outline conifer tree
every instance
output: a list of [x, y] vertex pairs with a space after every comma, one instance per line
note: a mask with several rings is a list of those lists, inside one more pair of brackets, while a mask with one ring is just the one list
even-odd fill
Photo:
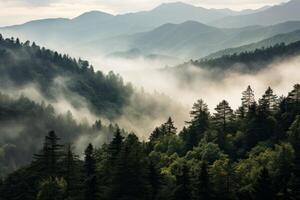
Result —
[[191, 200], [192, 198], [191, 192], [190, 177], [190, 172], [188, 167], [186, 163], [184, 163], [182, 167], [181, 173], [178, 173], [176, 176], [176, 188], [174, 194], [174, 200]]
[[300, 84], [296, 84], [291, 92], [290, 91], [287, 98], [287, 102], [290, 110], [291, 108], [295, 113], [299, 114], [300, 112]]
[[207, 200], [211, 199], [211, 193], [212, 191], [210, 187], [210, 181], [209, 177], [208, 168], [206, 162], [202, 162], [200, 168], [199, 174], [196, 181], [197, 184], [195, 185], [197, 186], [196, 191], [196, 195], [195, 199], [200, 200], [204, 199]]
[[272, 187], [272, 183], [268, 170], [265, 168], [263, 168], [257, 178], [256, 182], [254, 186], [254, 198], [257, 200], [263, 200], [267, 199], [269, 200], [273, 200], [275, 196]]
[[40, 191], [39, 191], [37, 196], [37, 200], [64, 200], [66, 187], [66, 183], [64, 179], [62, 178], [53, 177], [49, 177], [43, 181], [42, 182], [40, 186]]
[[34, 166], [37, 172], [40, 174], [41, 178], [48, 177], [48, 176], [53, 177], [57, 176], [59, 172], [60, 167], [59, 166], [59, 161], [61, 161], [62, 153], [62, 145], [58, 144], [59, 139], [56, 135], [54, 131], [50, 131], [48, 135], [45, 138], [45, 140], [43, 148], [40, 154], [35, 154], [34, 157], [35, 161], [34, 162]]
[[300, 116], [297, 116], [295, 121], [293, 123], [289, 130], [288, 134], [288, 138], [293, 147], [295, 151], [295, 156], [293, 164], [294, 164], [293, 175], [294, 175], [293, 182], [293, 186], [292, 190], [293, 196], [295, 199], [299, 199], [300, 197]]
[[80, 173], [79, 166], [79, 160], [78, 156], [73, 153], [71, 144], [68, 144], [66, 147], [64, 155], [63, 163], [62, 164], [63, 172], [63, 176], [66, 182], [66, 190], [65, 188], [66, 197], [72, 199], [76, 199], [80, 198], [79, 190], [80, 188], [80, 182], [79, 177]]
[[171, 117], [169, 117], [166, 123], [163, 124], [163, 129], [166, 135], [175, 135], [177, 131], [177, 129], [174, 124], [174, 122]]
[[193, 147], [198, 145], [199, 142], [203, 136], [204, 132], [208, 129], [209, 125], [209, 120], [210, 114], [208, 110], [208, 106], [200, 99], [194, 104], [191, 113], [190, 111], [191, 121], [187, 122], [190, 126], [189, 125], [189, 129], [186, 133], [185, 138], [185, 148], [187, 151], [192, 149]]
[[111, 179], [112, 179], [111, 190], [109, 197], [109, 199], [116, 200], [122, 199], [131, 200], [139, 200], [144, 199], [149, 197], [149, 188], [147, 175], [148, 175], [147, 167], [147, 163], [145, 157], [142, 147], [138, 139], [134, 134], [130, 134], [125, 140], [120, 153], [116, 162], [112, 169], [113, 171]]
[[115, 133], [115, 135], [113, 139], [109, 145], [109, 151], [110, 157], [110, 161], [113, 162], [115, 161], [117, 157], [120, 152], [122, 145], [124, 137], [122, 136], [121, 131], [118, 127]]
[[259, 110], [260, 108], [261, 112], [268, 113], [270, 112], [273, 113], [278, 110], [279, 106], [278, 99], [277, 95], [273, 94], [273, 90], [269, 87], [268, 88], [259, 101]]
[[237, 116], [241, 119], [244, 119], [249, 111], [250, 107], [255, 103], [254, 93], [250, 86], [248, 86], [246, 90], [242, 92], [242, 96], [241, 101], [242, 99], [242, 104], [238, 109], [236, 112]]
[[213, 119], [216, 125], [220, 127], [224, 134], [226, 131], [228, 122], [232, 121], [234, 118], [233, 110], [231, 108], [226, 100], [224, 100], [219, 104], [218, 104], [216, 108], [215, 107], [216, 112]]
[[154, 162], [150, 161], [149, 168], [149, 182], [151, 189], [150, 200], [154, 200], [157, 199], [158, 195], [161, 185], [161, 176], [159, 170], [156, 166]]
[[252, 91], [251, 86], [248, 86], [246, 90], [242, 92], [242, 106], [246, 114], [249, 110], [249, 107], [255, 102], [255, 98], [253, 90]]
[[96, 165], [94, 155], [94, 149], [92, 144], [89, 144], [85, 151], [84, 165], [85, 173], [85, 200], [96, 200], [97, 198], [97, 188], [96, 169]]

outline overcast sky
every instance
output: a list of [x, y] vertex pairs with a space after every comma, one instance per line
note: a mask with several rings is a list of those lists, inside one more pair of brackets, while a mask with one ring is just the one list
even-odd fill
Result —
[[[118, 14], [152, 9], [162, 3], [173, 2], [178, 0], [0, 0], [0, 26], [2, 26], [23, 23], [35, 19], [59, 17], [65, 17], [72, 18], [84, 12], [92, 10], [99, 10], [113, 14]], [[183, 2], [208, 8], [229, 8], [237, 10], [246, 9], [250, 8], [251, 9], [257, 8], [268, 5], [280, 4], [289, 0], [181, 0]]]

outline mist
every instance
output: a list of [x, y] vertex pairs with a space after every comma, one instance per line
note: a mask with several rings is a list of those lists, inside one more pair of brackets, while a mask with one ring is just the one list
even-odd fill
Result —
[[[208, 105], [212, 112], [217, 104], [224, 99], [228, 101], [233, 109], [237, 109], [241, 102], [241, 93], [250, 85], [255, 92], [256, 100], [260, 98], [269, 86], [271, 87], [278, 96], [286, 96], [288, 91], [292, 89], [293, 85], [299, 82], [300, 74], [296, 73], [300, 60], [299, 56], [278, 61], [276, 60], [271, 64], [267, 66], [261, 66], [261, 71], [254, 73], [244, 73], [237, 69], [242, 66], [237, 65], [231, 71], [211, 70], [191, 65], [186, 65], [184, 69], [179, 70], [174, 67], [167, 66], [165, 63], [157, 61], [154, 65], [144, 60], [122, 60], [118, 59], [112, 60], [99, 60], [96, 58], [91, 58], [96, 64], [98, 70], [113, 70], [119, 73], [125, 80], [130, 82], [134, 85], [142, 88], [147, 92], [159, 92], [169, 96], [171, 100], [190, 108], [195, 101], [202, 98]], [[100, 63], [114, 63], [111, 68], [106, 64]], [[97, 66], [105, 66], [104, 68]]]

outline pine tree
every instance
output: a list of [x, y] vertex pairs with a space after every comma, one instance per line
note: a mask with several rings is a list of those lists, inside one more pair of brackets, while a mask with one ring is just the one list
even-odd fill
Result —
[[202, 101], [204, 100], [198, 100], [193, 106], [191, 113], [190, 111], [191, 121], [190, 121], [186, 123], [190, 125], [187, 132], [186, 131], [185, 140], [185, 146], [186, 151], [191, 150], [195, 145], [196, 147], [203, 136], [205, 131], [208, 129], [209, 125], [209, 121], [210, 113], [209, 113], [207, 105]]
[[296, 84], [291, 92], [290, 91], [287, 98], [287, 102], [289, 109], [292, 109], [295, 113], [299, 114], [300, 112], [300, 84]]
[[161, 176], [159, 171], [155, 165], [155, 163], [151, 161], [149, 165], [149, 185], [150, 183], [151, 191], [150, 200], [154, 200], [157, 199], [158, 194], [161, 186]]
[[66, 183], [64, 179], [62, 178], [53, 177], [49, 177], [41, 183], [40, 187], [40, 191], [39, 191], [37, 196], [37, 200], [64, 200], [66, 187]]
[[85, 151], [84, 165], [85, 173], [85, 200], [96, 200], [97, 198], [97, 194], [96, 196], [97, 191], [97, 187], [96, 170], [96, 164], [94, 156], [94, 149], [92, 144], [89, 144]]
[[227, 125], [229, 121], [230, 123], [234, 118], [233, 110], [231, 108], [226, 100], [224, 100], [219, 104], [218, 104], [216, 108], [215, 107], [216, 113], [214, 115], [213, 121], [214, 121], [216, 125], [220, 127], [222, 129], [223, 133], [225, 133], [227, 129]]
[[295, 121], [293, 123], [289, 130], [288, 134], [288, 138], [293, 147], [295, 151], [295, 156], [293, 164], [294, 164], [293, 174], [294, 176], [293, 181], [292, 192], [293, 196], [295, 199], [299, 199], [300, 197], [300, 116], [297, 116]]
[[45, 138], [45, 140], [43, 148], [40, 154], [35, 154], [34, 157], [35, 162], [34, 160], [33, 166], [34, 166], [36, 171], [40, 174], [41, 178], [44, 178], [50, 176], [50, 177], [54, 177], [58, 175], [60, 167], [59, 166], [59, 161], [61, 161], [62, 153], [62, 145], [58, 144], [59, 139], [56, 135], [54, 131], [50, 131], [48, 135]]
[[163, 124], [163, 128], [165, 132], [166, 135], [175, 135], [177, 131], [177, 129], [174, 125], [174, 122], [171, 117], [169, 117], [166, 123]]
[[110, 194], [108, 199], [115, 200], [138, 200], [145, 199], [149, 198], [149, 188], [147, 175], [148, 175], [147, 167], [147, 163], [145, 157], [142, 147], [138, 139], [134, 134], [130, 134], [125, 140], [120, 153], [115, 163], [111, 170], [113, 171], [111, 178], [112, 179], [111, 190]]
[[211, 192], [209, 176], [207, 164], [206, 162], [202, 162], [202, 165], [201, 163], [199, 174], [196, 181], [196, 187], [197, 185], [196, 191], [196, 195], [195, 199], [199, 200], [203, 200], [203, 199], [207, 200], [211, 199]]
[[273, 94], [273, 90], [269, 87], [268, 88], [262, 97], [259, 101], [259, 109], [263, 111], [261, 112], [268, 113], [273, 113], [278, 110], [279, 106], [278, 99], [277, 95]]
[[109, 145], [109, 152], [110, 160], [112, 163], [110, 164], [114, 164], [113, 163], [116, 159], [119, 154], [122, 147], [123, 139], [125, 138], [121, 135], [121, 131], [118, 127], [115, 133], [115, 135], [112, 141]]
[[150, 135], [149, 139], [151, 143], [153, 143], [160, 138], [163, 134], [161, 130], [160, 131], [159, 127], [156, 127], [152, 133]]
[[182, 167], [181, 173], [177, 174], [176, 177], [176, 186], [177, 184], [174, 194], [174, 200], [190, 200], [192, 199], [191, 190], [189, 169], [186, 163], [184, 163]]
[[242, 96], [241, 101], [242, 99], [242, 104], [238, 109], [236, 112], [236, 116], [240, 118], [238, 119], [242, 119], [246, 118], [247, 114], [248, 113], [250, 108], [255, 102], [254, 93], [250, 86], [248, 86], [246, 90], [242, 92]]
[[274, 191], [272, 189], [272, 182], [267, 169], [265, 168], [263, 168], [257, 178], [256, 182], [254, 186], [254, 196], [256, 200], [264, 200], [268, 199], [269, 200], [273, 200], [275, 196], [274, 193]]
[[66, 182], [66, 189], [65, 194], [66, 192], [66, 197], [72, 199], [79, 199], [80, 197], [79, 191], [80, 189], [80, 182], [79, 177], [80, 173], [79, 166], [79, 157], [73, 153], [71, 144], [68, 144], [66, 147], [65, 154], [64, 152], [64, 157], [62, 165], [63, 171], [63, 176]]
[[250, 106], [254, 104], [252, 103], [255, 103], [255, 100], [254, 93], [250, 86], [248, 86], [246, 90], [243, 92], [242, 93], [242, 106], [246, 114], [247, 113], [248, 113]]

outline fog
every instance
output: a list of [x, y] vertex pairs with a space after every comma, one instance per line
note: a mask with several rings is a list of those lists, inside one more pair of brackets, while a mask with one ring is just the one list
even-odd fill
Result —
[[[262, 66], [262, 70], [255, 74], [243, 73], [238, 70], [233, 70], [224, 72], [205, 69], [191, 65], [187, 65], [184, 70], [175, 70], [171, 67], [166, 67], [165, 63], [159, 63], [157, 60], [155, 65], [146, 61], [136, 60], [106, 60], [94, 58], [89, 59], [96, 63], [96, 68], [100, 70], [113, 70], [121, 74], [125, 81], [131, 82], [138, 87], [142, 87], [145, 91], [150, 92], [157, 91], [165, 94], [175, 101], [191, 108], [192, 104], [198, 99], [203, 99], [208, 105], [211, 112], [219, 102], [225, 98], [235, 110], [241, 103], [241, 94], [250, 84], [256, 95], [256, 100], [258, 100], [266, 90], [270, 86], [278, 96], [287, 95], [287, 92], [291, 90], [294, 84], [298, 83], [300, 79], [300, 73], [295, 73], [298, 69], [300, 61], [300, 56], [295, 58], [287, 59], [279, 61], [275, 61], [271, 64], [267, 66]], [[107, 63], [114, 63], [110, 69]], [[104, 68], [100, 66], [105, 66]]]

